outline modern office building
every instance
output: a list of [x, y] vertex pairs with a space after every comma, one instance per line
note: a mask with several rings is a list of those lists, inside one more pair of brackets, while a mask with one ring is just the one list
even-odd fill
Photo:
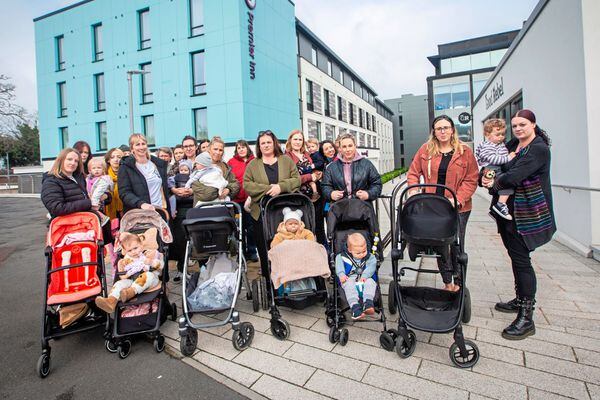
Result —
[[462, 141], [473, 142], [473, 131], [471, 106], [512, 42], [520, 30], [516, 30], [507, 32], [450, 43], [438, 45], [438, 55], [427, 57], [435, 68], [435, 75], [427, 78], [429, 105], [429, 118], [431, 122], [436, 116], [445, 114], [453, 118]]
[[428, 99], [426, 95], [405, 94], [398, 98], [385, 100], [385, 104], [394, 112], [393, 120], [395, 168], [399, 168], [408, 167], [417, 151], [423, 143], [428, 140], [429, 131], [429, 126]]
[[[36, 56], [40, 131], [42, 159], [50, 162], [63, 147], [82, 139], [90, 143], [95, 154], [126, 142], [131, 131], [129, 107], [133, 106], [133, 131], [145, 133], [151, 147], [176, 145], [186, 133], [201, 138], [220, 135], [229, 145], [242, 138], [253, 142], [259, 130], [272, 129], [284, 141], [291, 130], [300, 128], [309, 136], [324, 138], [339, 134], [343, 128], [356, 134], [361, 150], [381, 168], [394, 162], [382, 158], [381, 144], [391, 146], [391, 121], [377, 112], [374, 91], [320, 40], [295, 18], [293, 1], [287, 0], [177, 0], [133, 0], [127, 1], [86, 0], [35, 19]], [[305, 99], [307, 79], [314, 81], [310, 98]], [[346, 122], [331, 118], [326, 112], [345, 114]], [[333, 70], [339, 80], [342, 75], [349, 82], [334, 86]], [[337, 97], [344, 100], [345, 113], [337, 108]], [[132, 77], [132, 102], [129, 101], [128, 76]], [[313, 48], [321, 56], [321, 61], [312, 63]], [[328, 76], [314, 77], [323, 67]], [[387, 134], [390, 141], [381, 141]]]
[[520, 108], [531, 109], [536, 115], [539, 126], [547, 131], [552, 141], [551, 151], [552, 155], [551, 177], [553, 190], [554, 209], [558, 230], [555, 236], [558, 240], [581, 253], [600, 259], [600, 177], [600, 165], [597, 158], [597, 153], [600, 146], [600, 136], [596, 130], [598, 112], [600, 108], [600, 77], [598, 73], [600, 69], [600, 27], [596, 21], [600, 13], [600, 2], [593, 0], [540, 0], [506, 54], [473, 104], [473, 115], [476, 144], [483, 140], [481, 123], [491, 116], [509, 119]]

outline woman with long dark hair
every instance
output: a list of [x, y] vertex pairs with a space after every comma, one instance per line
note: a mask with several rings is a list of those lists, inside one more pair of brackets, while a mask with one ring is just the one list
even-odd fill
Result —
[[511, 340], [520, 340], [536, 333], [533, 318], [537, 281], [530, 257], [532, 251], [550, 241], [556, 229], [553, 211], [550, 172], [550, 148], [551, 142], [546, 132], [537, 125], [534, 113], [527, 109], [516, 112], [511, 121], [514, 138], [506, 144], [508, 150], [516, 153], [516, 157], [502, 167], [503, 172], [490, 179], [482, 177], [482, 185], [489, 188], [493, 195], [492, 204], [497, 202], [499, 190], [511, 188], [516, 192], [509, 199], [507, 206], [514, 220], [506, 220], [502, 218], [495, 218], [501, 238], [510, 258], [515, 281], [516, 297], [508, 302], [499, 302], [494, 307], [498, 311], [517, 314], [516, 318], [502, 333], [503, 338]]
[[79, 152], [83, 166], [83, 172], [85, 177], [89, 174], [88, 167], [88, 163], [91, 158], [91, 149], [88, 143], [84, 141], [77, 141], [73, 146], [73, 148]]

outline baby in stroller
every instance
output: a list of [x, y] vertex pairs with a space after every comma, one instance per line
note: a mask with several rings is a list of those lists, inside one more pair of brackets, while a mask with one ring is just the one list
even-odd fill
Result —
[[[367, 243], [363, 235], [359, 233], [353, 233], [347, 236], [347, 251], [337, 254], [335, 262], [335, 270], [346, 296], [347, 300], [352, 312], [352, 316], [353, 320], [362, 319], [365, 315], [373, 315], [375, 311], [373, 300], [378, 286], [372, 277], [376, 271], [377, 261], [373, 254], [368, 253], [367, 248]], [[359, 305], [359, 294], [362, 293], [363, 306]]]
[[119, 271], [123, 271], [121, 279], [114, 283], [112, 290], [107, 297], [98, 296], [95, 300], [95, 304], [101, 309], [108, 313], [113, 313], [119, 300], [126, 302], [149, 288], [156, 286], [159, 282], [159, 275], [163, 265], [162, 254], [154, 250], [148, 250], [144, 251], [142, 241], [138, 235], [125, 232], [120, 235], [121, 245], [125, 256], [118, 263]]
[[285, 240], [308, 240], [315, 241], [315, 235], [308, 229], [306, 229], [302, 219], [303, 213], [300, 209], [294, 210], [288, 207], [287, 207], [282, 210], [284, 216], [271, 243], [271, 249]]

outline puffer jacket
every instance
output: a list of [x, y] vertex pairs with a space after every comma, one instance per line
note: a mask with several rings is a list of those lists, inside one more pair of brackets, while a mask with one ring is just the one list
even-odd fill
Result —
[[[374, 165], [367, 159], [361, 156], [357, 153], [357, 155], [351, 164], [352, 172], [352, 176], [351, 183], [352, 193], [347, 195], [355, 195], [357, 191], [362, 190], [366, 191], [369, 195], [369, 201], [373, 201], [381, 194], [382, 188], [381, 178]], [[330, 201], [332, 192], [336, 190], [346, 191], [343, 166], [344, 162], [340, 159], [336, 159], [326, 167], [321, 184], [322, 191], [324, 198]]]
[[[142, 204], [151, 202], [148, 186], [145, 178], [137, 168], [134, 156], [126, 156], [121, 161], [121, 165], [118, 171], [118, 179], [119, 195], [123, 203], [124, 213], [132, 209], [140, 208]], [[152, 155], [150, 161], [155, 164], [162, 179], [163, 193], [163, 201], [164, 207], [169, 211], [169, 203], [166, 198], [169, 193], [167, 181], [167, 172], [168, 164], [164, 161]]]
[[83, 174], [74, 174], [73, 176], [77, 182], [65, 176], [58, 177], [46, 173], [43, 177], [42, 184], [41, 199], [44, 205], [47, 209], [52, 217], [67, 215], [75, 212], [86, 211], [90, 211], [92, 206], [91, 201], [86, 190], [86, 182]]
[[245, 162], [240, 156], [234, 155], [227, 163], [231, 168], [232, 173], [234, 174], [240, 186], [239, 192], [233, 201], [239, 203], [244, 203], [248, 196], [243, 188], [243, 179], [246, 168], [249, 163], [255, 158], [251, 154]]

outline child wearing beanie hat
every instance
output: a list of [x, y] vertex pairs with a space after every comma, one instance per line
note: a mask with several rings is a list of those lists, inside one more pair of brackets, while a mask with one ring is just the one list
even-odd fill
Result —
[[[214, 198], [208, 199], [202, 199], [205, 201], [213, 201], [220, 197], [223, 190], [228, 186], [228, 181], [224, 178], [222, 169], [212, 163], [212, 160], [208, 152], [203, 152], [196, 157], [194, 165], [194, 170], [191, 174], [185, 186], [187, 188], [191, 188], [194, 183], [197, 182], [201, 183], [206, 186], [212, 187], [218, 189], [218, 192]], [[229, 197], [225, 197], [222, 201], [230, 201]]]
[[271, 249], [285, 240], [308, 240], [315, 241], [315, 236], [310, 230], [306, 229], [304, 224], [302, 221], [303, 212], [300, 210], [293, 210], [289, 207], [283, 208], [283, 220], [279, 225], [271, 244]]

